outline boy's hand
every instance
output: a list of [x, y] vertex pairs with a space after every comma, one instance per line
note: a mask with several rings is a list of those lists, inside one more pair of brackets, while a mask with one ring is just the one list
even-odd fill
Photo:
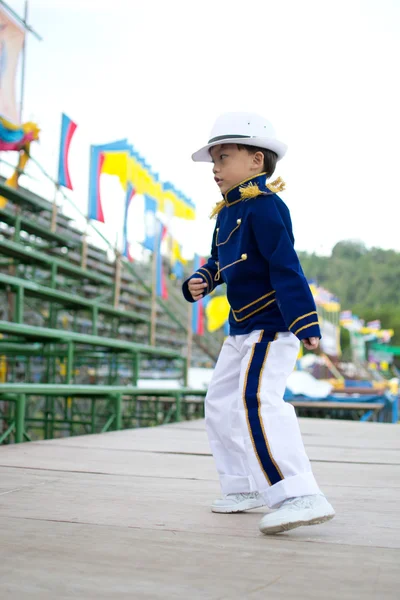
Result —
[[319, 338], [317, 337], [309, 337], [311, 338], [306, 338], [302, 340], [304, 345], [307, 350], [315, 350], [318, 348], [319, 344]]
[[191, 294], [194, 301], [196, 301], [202, 298], [204, 294], [203, 295], [204, 290], [207, 286], [203, 279], [199, 278], [194, 278], [189, 281], [188, 286], [189, 291]]

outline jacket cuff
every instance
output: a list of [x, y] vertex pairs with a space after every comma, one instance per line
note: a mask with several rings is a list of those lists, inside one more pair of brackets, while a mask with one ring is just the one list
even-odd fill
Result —
[[319, 324], [317, 311], [313, 311], [298, 317], [293, 321], [289, 327], [289, 329], [293, 334], [297, 336], [299, 340], [311, 337], [316, 337], [321, 338], [321, 336]]
[[214, 289], [216, 287], [215, 284], [212, 273], [207, 268], [203, 266], [204, 267], [200, 267], [192, 277], [199, 277], [203, 279], [204, 279], [205, 283], [207, 283], [207, 288], [205, 292], [203, 293], [207, 294], [211, 293]]
[[189, 290], [188, 285], [189, 281], [194, 278], [202, 279], [207, 285], [203, 292], [203, 296], [207, 295], [214, 288], [209, 286], [214, 284], [211, 275], [207, 269], [200, 268], [199, 270], [194, 273], [183, 283], [182, 287], [182, 291], [185, 299], [189, 302], [194, 303], [195, 301], [192, 296]]
[[189, 290], [188, 285], [189, 282], [192, 277], [191, 277], [185, 281], [182, 285], [182, 292], [184, 297], [188, 302], [193, 303], [195, 302]]

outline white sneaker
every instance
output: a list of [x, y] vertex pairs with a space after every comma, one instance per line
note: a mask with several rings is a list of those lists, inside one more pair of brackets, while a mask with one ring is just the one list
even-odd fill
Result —
[[222, 498], [214, 501], [211, 508], [212, 512], [221, 513], [236, 513], [265, 506], [266, 503], [261, 495], [257, 492], [250, 492], [248, 493], [235, 493], [226, 495]]
[[273, 534], [289, 530], [301, 526], [319, 524], [332, 519], [335, 515], [334, 509], [323, 495], [310, 495], [288, 499], [282, 503], [279, 509], [263, 517], [259, 525], [260, 531], [265, 534]]

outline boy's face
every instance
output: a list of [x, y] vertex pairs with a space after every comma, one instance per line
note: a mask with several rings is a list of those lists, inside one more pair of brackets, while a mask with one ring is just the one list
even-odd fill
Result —
[[224, 194], [229, 190], [245, 180], [255, 176], [263, 171], [263, 166], [264, 158], [262, 153], [258, 152], [254, 154], [249, 153], [246, 149], [239, 149], [236, 144], [223, 144], [215, 146], [210, 149], [213, 165], [213, 171], [217, 185], [218, 185], [222, 194]]

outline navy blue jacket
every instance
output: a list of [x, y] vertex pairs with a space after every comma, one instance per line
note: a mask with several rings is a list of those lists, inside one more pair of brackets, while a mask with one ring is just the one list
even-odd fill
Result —
[[183, 293], [186, 301], [194, 302], [187, 285], [191, 278], [202, 278], [207, 284], [204, 294], [210, 293], [221, 283], [227, 283], [227, 297], [231, 308], [229, 317], [230, 335], [247, 334], [255, 330], [263, 330], [268, 334], [291, 331], [300, 339], [311, 337], [321, 337], [315, 303], [295, 250], [290, 213], [284, 202], [266, 186], [266, 175], [261, 175], [240, 184], [226, 193], [224, 197], [225, 205], [218, 215], [212, 243], [211, 256], [206, 264], [183, 283]]

